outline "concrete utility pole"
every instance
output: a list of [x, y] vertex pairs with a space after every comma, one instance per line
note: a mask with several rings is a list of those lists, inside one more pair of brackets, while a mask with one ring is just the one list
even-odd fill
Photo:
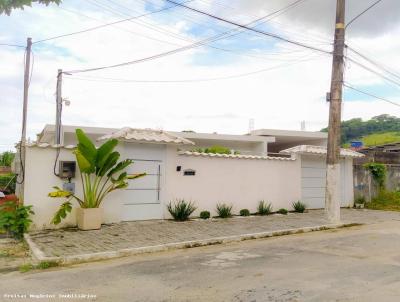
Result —
[[344, 61], [345, 35], [345, 0], [337, 0], [337, 5], [335, 29], [334, 46], [331, 83], [329, 119], [328, 138], [327, 161], [326, 189], [325, 204], [325, 210], [327, 217], [331, 222], [336, 223], [340, 221], [340, 203], [341, 199], [340, 172], [340, 157], [341, 117], [342, 93], [343, 83]]
[[19, 195], [20, 200], [24, 201], [24, 186], [23, 186], [25, 175], [24, 171], [25, 163], [25, 158], [26, 150], [25, 152], [26, 144], [27, 113], [28, 99], [28, 94], [30, 82], [30, 65], [31, 53], [32, 39], [27, 37], [27, 43], [25, 56], [24, 79], [23, 107], [22, 118], [22, 128], [20, 146], [20, 153], [21, 157], [20, 170], [22, 171], [18, 171], [22, 174], [22, 178], [19, 181], [21, 185]]
[[56, 98], [56, 113], [55, 134], [55, 144], [59, 145], [61, 142], [61, 124], [62, 104], [62, 73], [63, 75], [62, 69], [59, 69], [58, 72], [57, 77]]

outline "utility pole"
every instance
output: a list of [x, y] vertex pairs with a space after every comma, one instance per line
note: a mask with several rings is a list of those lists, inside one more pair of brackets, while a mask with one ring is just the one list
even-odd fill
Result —
[[63, 75], [62, 69], [59, 69], [57, 75], [56, 99], [56, 113], [55, 134], [55, 144], [59, 145], [60, 143], [61, 145], [61, 124], [62, 104], [62, 73]]
[[326, 194], [325, 197], [325, 210], [327, 218], [332, 222], [336, 223], [340, 221], [341, 181], [340, 180], [340, 149], [341, 127], [341, 116], [342, 94], [343, 83], [344, 63], [345, 35], [345, 0], [337, 0], [334, 45], [332, 70], [330, 100], [328, 136], [327, 157]]
[[24, 173], [25, 168], [26, 140], [27, 117], [28, 95], [29, 88], [30, 82], [30, 61], [31, 55], [32, 39], [27, 37], [27, 43], [25, 55], [24, 79], [23, 107], [22, 118], [22, 128], [20, 146], [20, 161], [21, 159], [20, 168], [20, 174], [22, 174], [22, 178], [20, 182], [21, 187], [20, 188], [19, 196], [22, 201], [24, 200], [24, 185], [25, 171]]

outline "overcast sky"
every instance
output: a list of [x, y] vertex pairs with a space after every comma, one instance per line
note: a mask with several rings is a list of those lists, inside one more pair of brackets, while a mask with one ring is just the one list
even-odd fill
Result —
[[[63, 108], [63, 124], [111, 127], [144, 127], [168, 130], [245, 134], [249, 130], [249, 119], [255, 119], [255, 128], [300, 129], [301, 121], [306, 121], [307, 130], [318, 130], [327, 125], [329, 111], [324, 97], [330, 86], [331, 57], [323, 53], [296, 46], [252, 32], [238, 30], [233, 26], [178, 7], [155, 12], [174, 5], [160, 0], [64, 0], [60, 6], [52, 5], [48, 7], [40, 5], [12, 12], [11, 16], [0, 15], [1, 43], [24, 45], [28, 36], [37, 41], [152, 12], [146, 16], [96, 30], [33, 44], [34, 59], [28, 111], [28, 135], [32, 140], [46, 123], [55, 123], [55, 92], [57, 69], [68, 71], [115, 64], [139, 59], [174, 49], [226, 32], [231, 34], [208, 44], [151, 61], [112, 69], [65, 75], [63, 83], [63, 97], [70, 100], [71, 106]], [[400, 69], [398, 57], [400, 50], [400, 0], [384, 0], [348, 27], [347, 44], [395, 73]], [[336, 0], [305, 0], [261, 24], [256, 27], [323, 50], [331, 51]], [[20, 136], [21, 127], [24, 48], [0, 46], [0, 150], [11, 149]], [[186, 4], [215, 14], [233, 21], [246, 24], [288, 5], [295, 0], [192, 0]], [[346, 66], [346, 81], [355, 87], [400, 103], [399, 87], [348, 62]], [[367, 118], [384, 113], [399, 115], [400, 108], [353, 91], [345, 91], [343, 119], [358, 117]], [[350, 20], [376, 0], [347, 0], [347, 20]], [[369, 64], [349, 50], [347, 56], [364, 64]]]

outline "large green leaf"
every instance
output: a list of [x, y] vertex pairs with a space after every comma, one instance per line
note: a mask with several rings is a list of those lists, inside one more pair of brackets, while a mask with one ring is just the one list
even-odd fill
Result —
[[85, 173], [89, 174], [94, 172], [94, 166], [92, 166], [90, 162], [86, 159], [79, 150], [75, 150], [74, 153], [76, 157], [80, 171], [83, 173]]
[[91, 166], [90, 171], [94, 173], [95, 167], [97, 154], [97, 150], [95, 146], [90, 139], [85, 134], [81, 129], [76, 129], [76, 134], [78, 142], [78, 146], [77, 147], [79, 152], [86, 160], [90, 165]]
[[110, 140], [101, 145], [97, 150], [96, 165], [96, 169], [97, 171], [101, 170], [104, 165], [106, 162], [109, 156], [117, 145], [118, 143], [119, 142], [115, 139], [111, 139], [113, 140]]
[[123, 170], [133, 163], [134, 162], [130, 159], [125, 159], [117, 164], [107, 175], [109, 177], [110, 177], [115, 174]]
[[108, 156], [100, 170], [99, 169], [98, 175], [102, 176], [104, 175], [111, 169], [115, 166], [120, 156], [120, 153], [116, 151], [115, 151], [108, 155]]

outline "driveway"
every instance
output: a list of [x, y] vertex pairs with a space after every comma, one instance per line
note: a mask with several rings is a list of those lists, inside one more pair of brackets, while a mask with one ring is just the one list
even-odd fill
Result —
[[[18, 301], [18, 299], [9, 299], [3, 294], [54, 294], [56, 299], [44, 299], [40, 301], [57, 301], [58, 294], [76, 295], [76, 299], [66, 299], [66, 301], [80, 301], [84, 300], [103, 301], [317, 301], [399, 301], [400, 293], [400, 220], [389, 221], [348, 228], [241, 242], [224, 245], [211, 246], [130, 257], [39, 272], [5, 274], [0, 277], [0, 292], [2, 301]], [[77, 295], [89, 294], [97, 297], [88, 299], [79, 299]]]

